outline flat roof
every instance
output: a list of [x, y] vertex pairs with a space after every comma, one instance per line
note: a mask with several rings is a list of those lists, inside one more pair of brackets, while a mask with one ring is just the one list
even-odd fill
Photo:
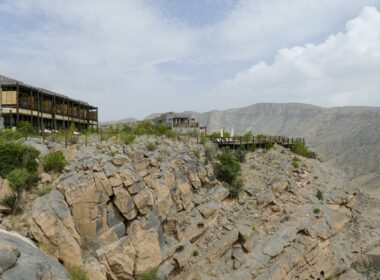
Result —
[[0, 76], [0, 84], [1, 88], [4, 86], [13, 86], [17, 85], [28, 88], [36, 90], [48, 95], [59, 97], [63, 99], [66, 99], [80, 104], [85, 105], [94, 109], [98, 108], [93, 106], [92, 106], [88, 103], [83, 101], [74, 99], [67, 96], [42, 88], [38, 88], [24, 83], [20, 81], [1, 75]]

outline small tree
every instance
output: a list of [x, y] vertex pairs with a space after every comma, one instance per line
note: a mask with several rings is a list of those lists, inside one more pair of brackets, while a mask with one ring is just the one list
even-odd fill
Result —
[[36, 173], [38, 168], [38, 164], [36, 160], [40, 152], [32, 147], [28, 146], [15, 142], [4, 142], [0, 141], [0, 176], [4, 178], [13, 170], [19, 168], [25, 168], [29, 173], [34, 174]]
[[25, 139], [25, 141], [28, 137], [36, 134], [36, 131], [33, 126], [29, 122], [25, 121], [20, 121], [17, 125], [17, 130], [22, 134]]
[[232, 184], [233, 182], [237, 177], [240, 173], [241, 169], [240, 164], [237, 162], [235, 157], [232, 151], [225, 149], [227, 150], [223, 150], [223, 151], [219, 157], [219, 162], [216, 166], [215, 170], [215, 174], [219, 180], [223, 181], [229, 184]]
[[243, 138], [242, 136], [244, 142], [251, 142], [253, 139], [253, 133], [250, 131], [246, 132], [243, 136]]
[[136, 136], [133, 134], [122, 134], [121, 136], [122, 140], [124, 143], [124, 144], [128, 145], [133, 143], [135, 140]]
[[18, 207], [20, 200], [22, 192], [26, 189], [31, 182], [32, 176], [25, 168], [21, 168], [23, 169], [15, 169], [8, 174], [7, 178], [9, 182], [9, 184], [11, 188], [16, 194], [17, 198], [15, 202], [14, 201], [14, 206], [12, 212], [15, 212]]
[[44, 170], [47, 172], [54, 171], [52, 170], [60, 171], [64, 168], [67, 163], [64, 154], [60, 151], [54, 151], [56, 152], [52, 152], [45, 156], [44, 161], [43, 159]]

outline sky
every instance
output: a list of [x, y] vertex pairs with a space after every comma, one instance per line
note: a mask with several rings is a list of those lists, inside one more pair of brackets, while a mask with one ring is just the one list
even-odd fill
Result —
[[380, 106], [380, 0], [128, 0], [0, 0], [0, 74], [40, 87], [86, 101], [99, 108], [101, 121], [107, 121], [133, 117], [141, 119], [154, 112], [181, 111], [204, 111], [241, 107], [263, 102], [292, 102], [307, 103], [325, 107], [346, 106]]

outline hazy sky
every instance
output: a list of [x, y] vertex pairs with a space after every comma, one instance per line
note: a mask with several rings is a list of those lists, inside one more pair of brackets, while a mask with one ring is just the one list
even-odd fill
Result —
[[367, 105], [380, 107], [380, 0], [79, 0], [0, 0], [0, 73], [36, 86], [46, 88], [90, 103], [100, 107], [100, 120], [110, 120], [131, 117], [141, 118], [153, 112], [194, 110], [201, 111], [245, 106], [260, 102], [301, 102], [324, 106]]

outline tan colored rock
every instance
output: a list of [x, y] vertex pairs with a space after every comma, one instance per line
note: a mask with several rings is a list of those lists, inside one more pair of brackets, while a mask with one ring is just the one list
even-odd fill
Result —
[[118, 175], [112, 177], [111, 178], [110, 176], [109, 181], [112, 186], [113, 187], [117, 187], [122, 185], [123, 183], [123, 182], [120, 176]]
[[48, 184], [52, 183], [52, 178], [50, 174], [46, 173], [42, 173], [41, 175], [41, 179], [40, 180], [42, 184]]
[[158, 238], [158, 231], [155, 227], [148, 229], [144, 229], [143, 225], [138, 221], [132, 223], [128, 229], [128, 234], [131, 238], [136, 251], [135, 268], [135, 273], [140, 274], [151, 270], [157, 267], [163, 260], [160, 245]]
[[179, 267], [181, 268], [185, 266], [188, 263], [192, 256], [194, 250], [193, 246], [190, 242], [186, 242], [180, 249], [173, 257], [176, 261], [177, 262]]
[[113, 194], [113, 189], [111, 184], [104, 172], [98, 172], [94, 174], [95, 183], [98, 189], [101, 187], [102, 187], [108, 196], [112, 196]]
[[116, 206], [122, 214], [126, 219], [130, 220], [134, 219], [137, 215], [137, 210], [135, 206], [135, 204], [131, 196], [127, 190], [122, 186], [121, 186], [114, 188], [114, 192], [115, 196], [114, 202]]
[[122, 179], [123, 182], [125, 187], [128, 187], [139, 181], [140, 179], [139, 175], [134, 171], [128, 168], [123, 168], [119, 170], [119, 174]]
[[122, 166], [127, 160], [128, 162], [128, 157], [121, 155], [118, 154], [113, 157], [112, 162], [115, 166]]
[[146, 170], [150, 164], [149, 159], [145, 158], [142, 159], [133, 163], [133, 165], [135, 169], [135, 170], [139, 172], [140, 171]]
[[154, 198], [151, 190], [146, 187], [142, 189], [142, 190], [132, 197], [135, 204], [140, 213], [144, 215], [148, 214], [149, 211], [151, 211], [154, 205]]
[[176, 205], [177, 209], [178, 210], [187, 209], [187, 210], [192, 207], [192, 202], [193, 194], [191, 186], [187, 179], [182, 177], [180, 177], [176, 179], [176, 187], [174, 192], [172, 193], [173, 199]]
[[216, 241], [214, 245], [215, 245], [213, 249], [208, 253], [207, 258], [212, 262], [219, 260], [226, 251], [231, 248], [234, 243], [238, 240], [239, 234], [238, 230], [237, 229], [233, 229], [225, 234], [222, 238], [222, 239]]
[[54, 248], [55, 256], [69, 266], [75, 266], [82, 265], [83, 263], [81, 255], [80, 240], [79, 234], [77, 233], [74, 222], [69, 209], [61, 193], [56, 190], [53, 190], [47, 195], [37, 198], [34, 202], [32, 208], [30, 226], [30, 230], [35, 239], [39, 241], [40, 243]]
[[198, 209], [202, 215], [206, 218], [208, 218], [214, 214], [219, 208], [220, 207], [216, 202], [212, 201], [207, 203], [206, 203], [197, 208]]
[[133, 275], [135, 266], [135, 260], [136, 252], [134, 247], [129, 237], [126, 236], [115, 242], [96, 251], [101, 264], [108, 268], [107, 275], [112, 279], [133, 279]]
[[0, 176], [0, 200], [4, 199], [5, 197], [13, 194], [13, 192], [9, 185], [9, 183], [7, 179], [3, 180]]
[[90, 279], [99, 280], [107, 280], [106, 271], [106, 266], [105, 268], [103, 264], [102, 266], [97, 259], [93, 257], [90, 257], [85, 260], [85, 262], [84, 267], [88, 275], [89, 280]]

